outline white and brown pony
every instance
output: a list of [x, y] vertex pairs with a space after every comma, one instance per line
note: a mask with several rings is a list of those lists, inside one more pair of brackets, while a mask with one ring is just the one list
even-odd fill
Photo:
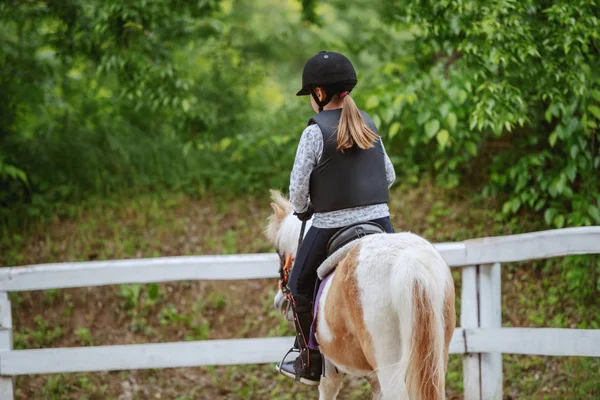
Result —
[[[356, 240], [334, 254], [335, 270], [333, 277], [328, 280], [319, 301], [315, 335], [326, 361], [325, 373], [319, 385], [320, 400], [332, 400], [336, 398], [345, 374], [366, 377], [373, 387], [373, 399], [441, 400], [445, 398], [445, 379], [450, 341], [456, 324], [454, 283], [448, 265], [431, 243], [412, 233], [376, 234]], [[292, 213], [291, 204], [278, 192], [272, 191], [273, 210], [266, 233], [282, 258], [293, 259], [296, 254], [301, 223]], [[279, 310], [289, 318], [284, 296], [279, 291], [275, 301]]]

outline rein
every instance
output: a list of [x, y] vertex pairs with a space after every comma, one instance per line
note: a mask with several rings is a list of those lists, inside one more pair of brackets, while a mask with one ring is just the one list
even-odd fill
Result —
[[298, 245], [296, 253], [297, 253], [302, 243], [305, 231], [306, 223], [306, 221], [302, 221], [301, 230], [300, 235], [298, 241]]

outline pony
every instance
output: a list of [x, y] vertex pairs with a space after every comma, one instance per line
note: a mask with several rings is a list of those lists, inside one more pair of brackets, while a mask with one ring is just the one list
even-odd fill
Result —
[[[355, 240], [332, 255], [324, 264], [333, 262], [336, 266], [332, 278], [328, 280], [318, 303], [315, 333], [321, 352], [325, 359], [324, 373], [319, 384], [319, 400], [336, 400], [345, 374], [366, 378], [372, 386], [372, 400], [408, 399], [413, 400], [445, 400], [445, 378], [448, 362], [449, 347], [456, 323], [454, 282], [448, 265], [432, 244], [419, 236], [408, 232], [390, 234], [374, 234]], [[296, 253], [302, 224], [293, 214], [289, 201], [276, 191], [271, 191], [273, 213], [269, 218], [265, 233], [279, 255], [282, 264], [292, 262]], [[289, 321], [291, 316], [288, 302], [280, 289], [275, 298], [275, 305]]]

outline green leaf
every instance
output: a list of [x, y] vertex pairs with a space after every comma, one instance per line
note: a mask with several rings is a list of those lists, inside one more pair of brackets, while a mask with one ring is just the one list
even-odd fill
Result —
[[573, 132], [575, 132], [579, 126], [580, 122], [579, 123], [579, 119], [575, 118], [571, 118], [568, 123], [566, 127], [566, 131], [568, 136], [571, 136]]
[[394, 122], [390, 127], [388, 135], [388, 138], [392, 139], [399, 131], [401, 126], [399, 122]]
[[418, 114], [417, 119], [417, 123], [418, 125], [422, 125], [427, 121], [428, 121], [431, 116], [431, 114], [429, 111], [425, 111]]
[[22, 170], [11, 165], [2, 164], [0, 160], [0, 177], [8, 177], [15, 180], [21, 180], [23, 183], [28, 184], [28, 179], [26, 173]]
[[600, 208], [594, 205], [590, 205], [588, 209], [589, 215], [594, 219], [597, 224], [600, 224]]
[[571, 157], [574, 159], [576, 158], [578, 153], [579, 153], [579, 147], [575, 144], [571, 146], [570, 153]]
[[365, 106], [368, 109], [375, 109], [379, 104], [379, 99], [377, 96], [373, 95], [372, 95], [367, 98], [367, 100]]
[[555, 214], [556, 214], [556, 210], [552, 208], [548, 208], [544, 213], [544, 219], [547, 225], [551, 225], [552, 222]]
[[555, 131], [560, 139], [566, 139], [568, 136], [567, 130], [565, 128], [562, 124], [558, 124], [560, 125], [557, 125]]
[[565, 218], [563, 215], [559, 215], [554, 218], [554, 224], [557, 228], [561, 228], [564, 226]]
[[157, 284], [155, 283], [151, 284], [150, 283], [148, 290], [148, 298], [152, 300], [156, 300], [158, 297], [159, 292], [159, 288]]
[[440, 125], [439, 121], [436, 119], [432, 120], [431, 120], [425, 124], [425, 128], [426, 136], [430, 139], [434, 137], [437, 133], [439, 131]]
[[182, 108], [184, 112], [188, 112], [190, 108], [190, 102], [186, 99], [185, 98], [182, 102]]
[[226, 150], [232, 143], [232, 139], [228, 137], [224, 138], [219, 142], [220, 149], [222, 150]]
[[472, 130], [476, 127], [477, 123], [477, 119], [472, 117], [469, 125], [469, 129]]
[[465, 143], [465, 147], [467, 151], [467, 152], [473, 156], [476, 156], [477, 154], [477, 146], [474, 142], [468, 141]]
[[372, 116], [373, 121], [375, 124], [375, 126], [380, 126], [381, 124], [381, 117], [380, 119], [379, 115], [375, 114], [373, 115]]
[[562, 176], [561, 179], [556, 180], [553, 186], [557, 193], [558, 194], [562, 194], [565, 188], [566, 184], [566, 179], [562, 179]]
[[449, 133], [446, 129], [442, 129], [437, 133], [436, 138], [439, 144], [442, 148], [445, 148], [449, 141], [449, 137], [450, 137]]
[[446, 117], [451, 107], [452, 106], [448, 103], [445, 103], [440, 106], [440, 114], [443, 118]]
[[386, 124], [389, 124], [392, 120], [394, 116], [394, 110], [391, 108], [387, 108], [387, 107], [384, 109], [384, 113], [383, 118]]
[[536, 211], [540, 211], [545, 204], [546, 204], [546, 200], [542, 199], [538, 200], [534, 207], [535, 212]]
[[551, 133], [548, 140], [551, 147], [555, 147], [554, 146], [556, 143], [558, 136], [557, 132], [555, 131]]
[[453, 131], [456, 127], [457, 123], [457, 117], [455, 113], [451, 112], [450, 112], [447, 117], [446, 120], [448, 124], [449, 128], [449, 129]]
[[588, 107], [588, 111], [590, 111], [596, 118], [600, 120], [600, 107], [599, 107], [595, 105], [589, 105]]
[[515, 198], [516, 199], [511, 200], [511, 209], [512, 213], [516, 213], [520, 208], [521, 206], [521, 202], [519, 199]]
[[596, 90], [591, 90], [591, 94], [594, 99], [599, 102], [600, 102], [600, 91]]
[[575, 165], [573, 163], [566, 168], [566, 173], [570, 181], [572, 182], [574, 181], [576, 177], [576, 173], [577, 169]]
[[553, 104], [549, 106], [545, 112], [545, 117], [547, 122], [550, 123], [552, 120], [553, 116], [557, 116], [559, 115], [559, 111], [557, 105], [553, 103]]

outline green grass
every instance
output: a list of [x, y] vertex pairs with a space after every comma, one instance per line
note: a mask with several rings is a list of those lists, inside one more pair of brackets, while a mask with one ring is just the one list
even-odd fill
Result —
[[[39, 291], [12, 294], [15, 348], [60, 347], [291, 335], [291, 326], [281, 319], [271, 304], [277, 283], [272, 280], [250, 280], [235, 282], [207, 282], [201, 281]], [[90, 200], [68, 216], [57, 217], [52, 222], [8, 232], [0, 242], [1, 265], [196, 254], [221, 254], [267, 252], [272, 249], [261, 234], [270, 209], [267, 199], [246, 198], [234, 199], [194, 198], [174, 193], [149, 193], [129, 198]], [[64, 374], [45, 376], [25, 376], [16, 378], [16, 398], [21, 399], [117, 399], [121, 396], [134, 399], [313, 399], [314, 389], [298, 385], [274, 372], [271, 365]], [[503, 265], [503, 321], [506, 326], [599, 328], [600, 306], [593, 280], [599, 259], [587, 256], [555, 259]], [[538, 229], [534, 218], [523, 216], [506, 224], [496, 219], [493, 204], [474, 201], [469, 195], [443, 191], [423, 181], [419, 187], [402, 187], [392, 193], [391, 209], [396, 230], [412, 230], [432, 241], [456, 241], [480, 236], [509, 234]], [[504, 395], [511, 398], [596, 398], [600, 389], [600, 360], [580, 357], [537, 357], [504, 355]], [[447, 379], [448, 398], [462, 398], [462, 358], [451, 355]], [[359, 379], [348, 379], [340, 397], [344, 399], [364, 399], [368, 392], [368, 385]], [[457, 289], [460, 294], [460, 272], [454, 271]]]

